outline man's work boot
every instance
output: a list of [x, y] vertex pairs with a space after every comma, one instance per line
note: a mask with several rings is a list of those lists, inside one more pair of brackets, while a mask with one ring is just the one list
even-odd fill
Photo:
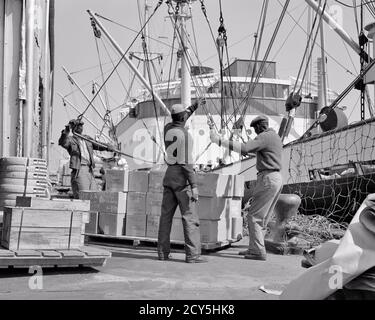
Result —
[[158, 253], [158, 259], [162, 261], [166, 261], [172, 259], [172, 255], [170, 254], [168, 254]]
[[198, 257], [190, 258], [186, 258], [185, 262], [188, 263], [205, 263], [209, 261], [207, 259], [200, 256], [196, 256]]
[[247, 249], [245, 250], [239, 251], [238, 254], [241, 255], [245, 256], [246, 255], [250, 254], [250, 253], [249, 249]]

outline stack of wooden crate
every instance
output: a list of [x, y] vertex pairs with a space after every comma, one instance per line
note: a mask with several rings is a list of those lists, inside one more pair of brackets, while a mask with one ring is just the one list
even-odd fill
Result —
[[65, 162], [62, 166], [60, 178], [60, 182], [62, 186], [65, 186], [70, 187], [71, 185], [71, 170], [69, 167], [69, 162]]
[[86, 229], [85, 232], [89, 234], [102, 234], [114, 236], [121, 236], [125, 234], [125, 218], [127, 210], [128, 189], [129, 171], [127, 170], [122, 170], [108, 169], [106, 172], [106, 191], [80, 191], [80, 198], [84, 200], [90, 200], [90, 223], [86, 225]]
[[[166, 170], [133, 171], [111, 169], [106, 171], [107, 191], [103, 192], [81, 192], [81, 199], [90, 200], [90, 222], [86, 228], [86, 233], [146, 238], [157, 240], [163, 195], [163, 180]], [[200, 219], [201, 239], [203, 243], [216, 243], [239, 238], [242, 234], [241, 203], [244, 191], [244, 181], [241, 176], [237, 176], [208, 173], [197, 175], [199, 195], [199, 200], [193, 209], [197, 211]], [[171, 236], [171, 241], [184, 241], [184, 236], [180, 211], [178, 206], [172, 223]]]
[[[161, 208], [163, 196], [163, 181], [165, 173], [165, 170], [151, 170], [149, 174], [149, 180], [147, 196], [146, 201], [146, 209], [147, 221], [146, 236], [150, 238], [157, 238], [158, 236], [159, 223], [161, 212]], [[177, 207], [173, 220], [172, 225], [170, 237], [171, 241], [184, 241], [184, 236], [181, 218], [181, 213], [179, 208]]]
[[242, 236], [242, 228], [243, 220], [241, 214], [241, 210], [242, 198], [244, 194], [244, 179], [242, 176], [211, 173], [197, 174], [199, 196], [199, 200], [197, 204], [197, 211], [200, 218], [200, 224], [201, 238], [202, 242], [209, 243], [223, 242], [229, 240], [236, 240]]
[[84, 226], [88, 221], [88, 213], [90, 205], [88, 201], [74, 200], [51, 200], [28, 197], [17, 197], [15, 207], [4, 207], [3, 230], [1, 240], [1, 245], [5, 248], [11, 250], [61, 249], [75, 249], [84, 246]]

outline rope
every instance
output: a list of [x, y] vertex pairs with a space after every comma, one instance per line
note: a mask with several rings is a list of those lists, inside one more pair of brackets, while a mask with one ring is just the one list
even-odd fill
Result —
[[[274, 42], [281, 25], [281, 21], [282, 22], [288, 7], [290, 0], [286, 0], [283, 9], [271, 38], [270, 42], [268, 46], [262, 62], [257, 74], [255, 82], [251, 89], [249, 96], [250, 97], [246, 100], [248, 101], [252, 96], [255, 89], [255, 87], [258, 82], [265, 64]], [[242, 117], [244, 117], [246, 113], [247, 108], [249, 104], [247, 103], [244, 108], [244, 109], [242, 113]]]
[[[325, 10], [327, 2], [327, 0], [326, 0], [323, 7], [322, 12], [322, 13], [320, 16], [316, 32], [315, 36], [312, 43], [310, 53], [306, 62], [306, 67], [304, 71], [303, 76], [301, 80], [301, 85], [299, 90], [298, 91], [299, 93], [302, 88], [306, 74], [307, 70], [309, 66], [313, 51], [317, 36], [318, 35], [322, 20]], [[297, 79], [296, 83], [297, 83], [298, 79], [298, 76]], [[319, 3], [319, 8], [320, 6], [320, 1]], [[296, 86], [296, 84], [294, 85]]]
[[134, 43], [138, 37], [143, 31], [147, 24], [154, 15], [159, 7], [160, 7], [163, 1], [164, 0], [159, 0], [159, 1], [153, 12], [142, 27], [141, 29], [133, 40], [128, 48], [124, 53], [118, 62], [115, 67], [108, 76], [97, 92], [91, 100], [88, 106], [87, 106], [82, 114], [78, 116], [78, 119], [81, 119], [88, 109], [92, 104], [92, 103], [95, 99], [101, 90], [105, 85], [111, 77], [122, 61], [128, 52], [130, 48]]

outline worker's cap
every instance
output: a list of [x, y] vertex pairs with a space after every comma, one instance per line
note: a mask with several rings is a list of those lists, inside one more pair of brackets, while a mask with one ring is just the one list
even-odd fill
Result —
[[171, 109], [171, 113], [172, 115], [175, 114], [181, 113], [186, 111], [185, 107], [181, 104], [176, 104], [172, 105]]
[[251, 121], [250, 126], [250, 127], [254, 127], [256, 124], [260, 123], [264, 123], [268, 125], [269, 123], [268, 118], [266, 116], [260, 115], [262, 116], [258, 116]]
[[72, 127], [75, 127], [79, 125], [83, 125], [85, 123], [78, 119], [73, 119], [69, 121], [69, 125]]

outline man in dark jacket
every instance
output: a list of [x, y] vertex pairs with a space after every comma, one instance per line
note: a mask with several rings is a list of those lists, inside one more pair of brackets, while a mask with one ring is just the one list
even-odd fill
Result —
[[166, 152], [166, 162], [168, 166], [163, 182], [164, 189], [158, 236], [158, 252], [159, 260], [168, 260], [170, 257], [170, 235], [173, 218], [178, 205], [181, 212], [185, 241], [186, 263], [196, 263], [207, 262], [201, 256], [201, 246], [199, 224], [199, 218], [195, 209], [195, 204], [198, 200], [198, 192], [195, 174], [193, 169], [192, 148], [193, 145], [191, 136], [185, 128], [186, 121], [198, 107], [200, 103], [205, 103], [205, 99], [202, 102], [196, 103], [186, 109], [180, 104], [173, 105], [171, 109], [172, 122], [167, 124], [164, 129], [164, 140]]
[[66, 125], [64, 130], [62, 130], [61, 135], [59, 139], [58, 144], [67, 150], [70, 156], [71, 179], [71, 185], [74, 199], [79, 199], [79, 191], [86, 190], [97, 190], [97, 187], [93, 173], [93, 169], [95, 166], [93, 155], [93, 150], [104, 151], [113, 151], [112, 147], [105, 147], [90, 141], [94, 141], [91, 137], [83, 135], [87, 140], [81, 138], [75, 135], [69, 135], [71, 129], [73, 133], [76, 133], [82, 136], [83, 128], [83, 122], [79, 120], [71, 120], [68, 125]]
[[256, 153], [257, 158], [256, 167], [258, 171], [257, 176], [257, 180], [253, 196], [253, 200], [248, 210], [249, 249], [238, 253], [244, 255], [246, 259], [261, 260], [266, 260], [266, 253], [264, 241], [264, 234], [268, 223], [282, 189], [282, 177], [280, 172], [282, 164], [282, 141], [276, 132], [272, 129], [268, 127], [268, 119], [264, 116], [258, 116], [251, 122], [250, 126], [254, 128], [257, 137], [253, 140], [243, 143], [225, 140], [212, 129], [210, 136], [212, 142], [245, 155], [252, 153]]

